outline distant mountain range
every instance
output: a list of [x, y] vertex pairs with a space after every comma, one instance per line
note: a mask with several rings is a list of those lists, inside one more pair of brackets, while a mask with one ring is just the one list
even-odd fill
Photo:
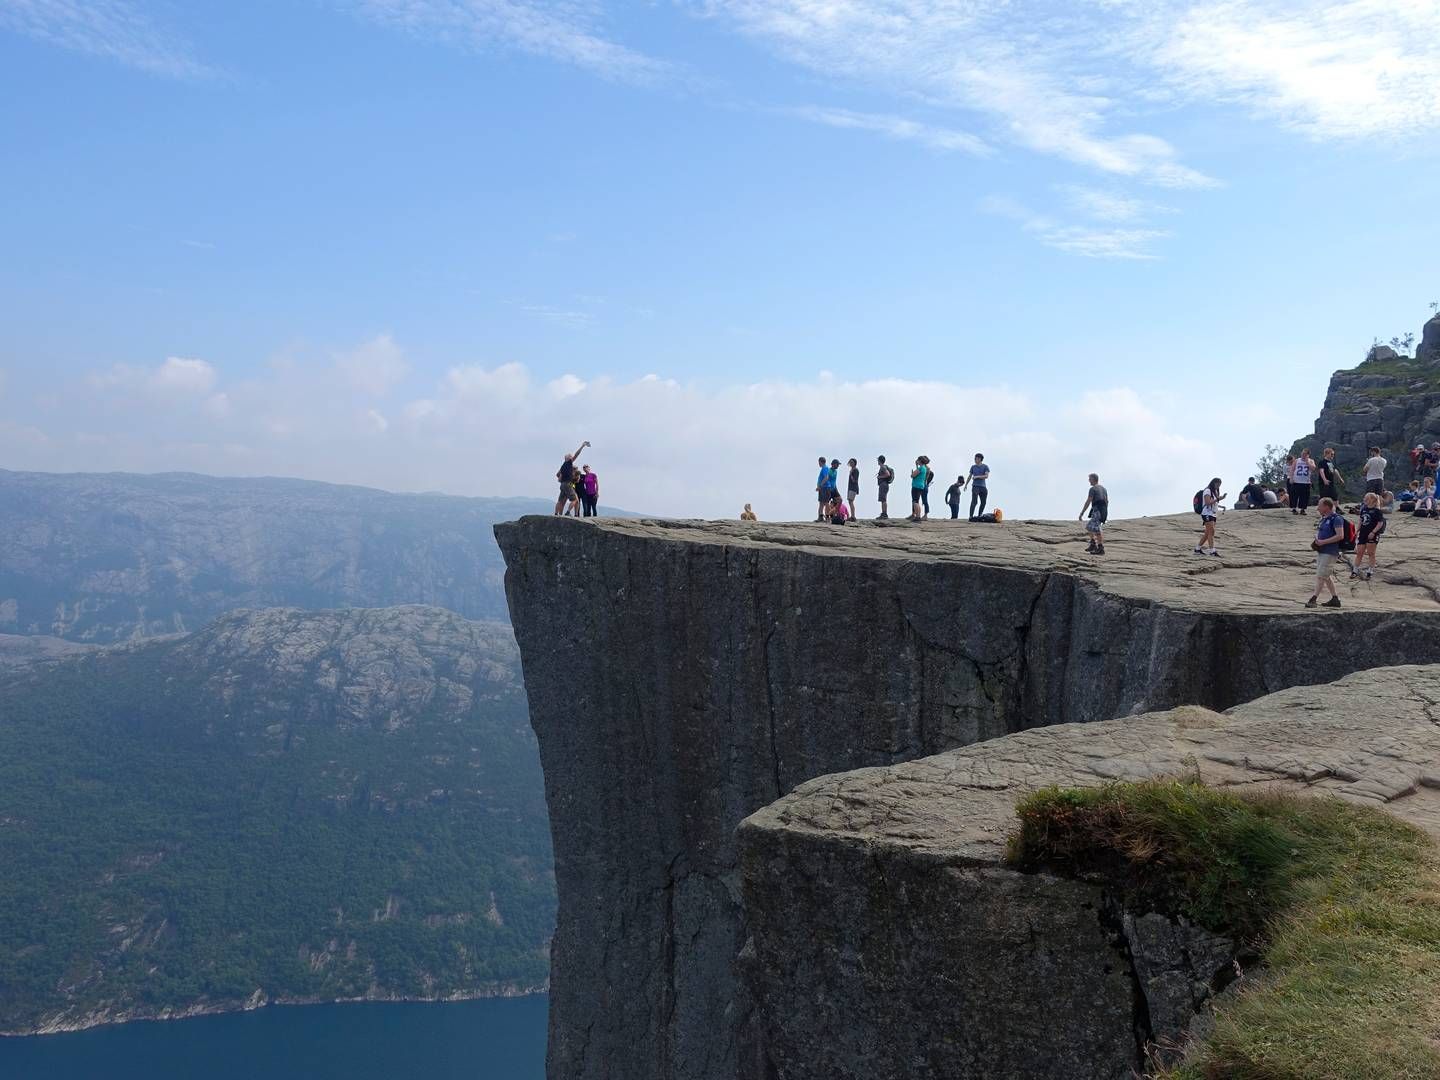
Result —
[[[376, 610], [236, 612], [186, 636], [57, 656], [52, 648], [0, 677], [0, 1033], [59, 1030], [137, 1017], [183, 1015], [265, 1002], [406, 997], [438, 998], [509, 992], [544, 985], [554, 913], [552, 862], [539, 764], [509, 626], [409, 605]], [[311, 535], [324, 521], [281, 522], [284, 516], [252, 503], [268, 526], [239, 540], [203, 522], [198, 505], [206, 499], [233, 515], [236, 503], [185, 477], [181, 496], [161, 500], [186, 518], [173, 534], [196, 563], [258, 573], [266, 562], [241, 559], [239, 549], [262, 547], [302, 581], [310, 560], [278, 542]], [[98, 511], [93, 493], [48, 540], [32, 525], [27, 550], [65, 552], [70, 567], [85, 563], [84, 551], [147, 551], [136, 523], [156, 520], [152, 505]], [[397, 589], [374, 565], [379, 551], [432, 588], [450, 587], [432, 561], [478, 540], [398, 545], [399, 517], [387, 518], [390, 543], [364, 547], [365, 523], [331, 512], [360, 550], [342, 560], [380, 596]], [[138, 588], [94, 613], [154, 612], [159, 606]], [[104, 522], [128, 516], [125, 545], [106, 547]], [[285, 591], [262, 576], [248, 583], [255, 592]], [[304, 485], [291, 505], [323, 502]], [[453, 595], [481, 594], [478, 574]], [[93, 481], [112, 498], [119, 481]], [[350, 587], [343, 573], [324, 589]]]
[[179, 1016], [277, 1001], [460, 997], [542, 987], [556, 904], [542, 778], [503, 593], [503, 567], [492, 524], [554, 507], [542, 500], [409, 495], [287, 479], [226, 479], [194, 475], [0, 473], [0, 1032], [56, 1031], [140, 1017]]
[[0, 471], [0, 635], [43, 635], [98, 644], [194, 631], [219, 614], [239, 608], [287, 606], [315, 609], [422, 604], [443, 607], [471, 619], [508, 619], [503, 592], [503, 566], [490, 529], [496, 522], [554, 509], [543, 500], [393, 494], [371, 489], [288, 479], [228, 479], [189, 474], [47, 474]]

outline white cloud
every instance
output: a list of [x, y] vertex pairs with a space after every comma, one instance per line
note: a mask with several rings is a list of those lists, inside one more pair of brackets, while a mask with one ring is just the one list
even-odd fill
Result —
[[373, 20], [422, 36], [466, 48], [482, 48], [499, 44], [587, 69], [605, 78], [636, 83], [652, 83], [672, 78], [677, 68], [610, 40], [604, 33], [601, 5], [580, 0], [351, 0], [349, 5]]
[[335, 366], [350, 384], [371, 397], [383, 397], [406, 376], [410, 368], [402, 351], [389, 334], [382, 334], [348, 352], [335, 354]]
[[933, 150], [962, 152], [977, 156], [985, 156], [994, 152], [983, 140], [966, 132], [921, 123], [894, 115], [857, 112], [845, 109], [809, 106], [779, 110], [787, 115], [837, 128], [858, 130], [881, 134], [891, 139], [917, 142]]
[[153, 389], [165, 394], [194, 395], [206, 394], [213, 388], [218, 375], [213, 365], [201, 359], [169, 357], [149, 375], [149, 383]]
[[194, 59], [187, 44], [154, 25], [137, 4], [122, 0], [0, 0], [0, 29], [8, 29], [60, 47], [101, 57], [160, 76], [189, 79], [211, 75], [211, 70]]
[[1107, 222], [1128, 222], [1143, 218], [1160, 209], [1145, 201], [1123, 195], [1116, 192], [1074, 185], [1063, 185], [1058, 188], [1074, 210], [1088, 217]]
[[810, 516], [815, 456], [858, 457], [864, 468], [864, 510], [873, 515], [874, 455], [885, 452], [902, 472], [918, 453], [930, 454], [942, 477], [952, 476], [980, 450], [994, 468], [993, 499], [1013, 516], [1066, 517], [1079, 510], [1088, 471], [1099, 471], [1112, 492], [1117, 515], [1182, 511], [1198, 479], [1177, 490], [1176, 461], [1208, 476], [1244, 475], [1254, 457], [1247, 451], [1274, 441], [1275, 417], [1220, 417], [1196, 429], [1188, 402], [1143, 397], [1131, 388], [1100, 386], [1067, 402], [1045, 389], [910, 379], [770, 378], [748, 383], [694, 382], [657, 372], [626, 382], [601, 374], [539, 379], [521, 364], [459, 366], [450, 370], [424, 395], [382, 412], [360, 394], [338, 394], [327, 358], [302, 356], [251, 381], [227, 385], [225, 410], [177, 410], [157, 395], [136, 394], [118, 411], [106, 399], [67, 401], [20, 426], [0, 411], [0, 454], [15, 468], [167, 470], [288, 475], [406, 490], [443, 490], [464, 494], [548, 496], [560, 457], [588, 437], [584, 459], [602, 475], [607, 501], [636, 510], [675, 516], [733, 516], [747, 500], [768, 519]]
[[1153, 245], [1169, 235], [1166, 231], [1134, 225], [1122, 226], [1115, 225], [1097, 226], [1066, 223], [1033, 211], [1016, 200], [1003, 196], [994, 196], [982, 201], [981, 209], [990, 214], [1016, 221], [1023, 231], [1033, 236], [1044, 245], [1067, 253], [1093, 258], [1136, 260], [1152, 260], [1159, 257], [1152, 250]]
[[203, 408], [209, 415], [218, 419], [228, 416], [231, 410], [231, 404], [229, 396], [223, 392], [211, 395], [204, 403]]

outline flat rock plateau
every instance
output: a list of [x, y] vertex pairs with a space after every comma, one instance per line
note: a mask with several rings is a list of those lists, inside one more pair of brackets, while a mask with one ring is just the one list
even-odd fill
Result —
[[[1078, 522], [789, 524], [527, 519], [495, 528], [507, 565], [506, 588], [546, 779], [560, 907], [552, 957], [550, 1077], [672, 1080], [828, 1076], [1120, 1076], [1137, 1063], [1135, 1004], [1151, 983], [1198, 985], [1204, 978], [1174, 958], [1205, 957], [1220, 947], [1152, 923], [1097, 927], [1080, 885], [1035, 874], [1018, 890], [996, 855], [1016, 793], [1028, 784], [1193, 768], [1224, 783], [1248, 777], [1399, 800], [1417, 820], [1433, 818], [1433, 743], [1409, 731], [1391, 769], [1381, 726], [1345, 704], [1307, 759], [1301, 732], [1316, 713], [1327, 715], [1335, 680], [1395, 664], [1440, 663], [1440, 525], [1393, 518], [1376, 581], [1342, 589], [1342, 610], [1304, 610], [1313, 580], [1313, 518], [1260, 510], [1222, 517], [1219, 558], [1191, 554], [1199, 523], [1194, 514], [1111, 522], [1105, 557], [1087, 556]], [[859, 939], [922, 933], [942, 914], [955, 920], [933, 949], [955, 961], [961, 946], [993, 949], [985, 969], [956, 978], [972, 1011], [969, 1029], [929, 1029], [955, 1053], [933, 1066], [906, 1054], [917, 1031], [864, 1054], [866, 1033], [914, 1024], [904, 1007], [923, 964], [869, 983]], [[1433, 741], [1429, 703], [1397, 692], [1427, 675], [1382, 679], [1367, 698]], [[1084, 1054], [1023, 1056], [1024, 1031], [1069, 1008]], [[850, 819], [826, 783], [862, 783], [828, 775], [880, 768]], [[913, 873], [905, 905], [879, 899], [887, 864]], [[1175, 994], [1149, 1002], [1155, 1029], [1185, 1020]], [[1050, 952], [1014, 942], [1050, 923], [1068, 944]], [[1274, 762], [1294, 742], [1291, 771], [1247, 766], [1245, 755]], [[918, 780], [954, 774], [945, 815], [931, 805], [945, 784]], [[1269, 718], [1222, 722], [1212, 716], [1241, 705]], [[911, 815], [926, 827], [902, 842], [884, 832], [886, 821], [903, 833]], [[950, 881], [957, 866], [970, 876], [967, 895]], [[993, 797], [975, 775], [995, 769]], [[1204, 724], [1168, 712], [1191, 705]]]

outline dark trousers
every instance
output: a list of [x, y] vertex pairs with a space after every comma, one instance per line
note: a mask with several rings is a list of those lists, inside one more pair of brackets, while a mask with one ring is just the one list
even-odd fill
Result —
[[927, 515], [930, 513], [930, 508], [928, 500], [928, 487], [921, 490], [921, 501], [923, 506], [924, 514]]
[[956, 501], [950, 504], [950, 515], [952, 520], [958, 519], [959, 505], [958, 496]]
[[976, 486], [972, 484], [969, 517], [973, 519], [984, 514], [988, 493], [988, 488], [981, 486]]
[[588, 517], [598, 516], [597, 511], [598, 498], [586, 495], [582, 493], [580, 497], [582, 505], [583, 516]]
[[1384, 486], [1384, 481], [1382, 477], [1381, 479], [1369, 480], [1366, 481], [1366, 493], [1372, 492], [1377, 494], [1383, 494]]
[[1308, 508], [1310, 501], [1311, 484], [1307, 483], [1294, 483], [1290, 485], [1291, 491], [1291, 504], [1292, 508], [1303, 510]]

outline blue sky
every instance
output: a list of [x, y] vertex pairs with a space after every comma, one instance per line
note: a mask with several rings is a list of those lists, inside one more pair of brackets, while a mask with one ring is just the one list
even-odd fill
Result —
[[731, 516], [746, 499], [773, 517], [805, 514], [814, 456], [931, 455], [945, 472], [984, 448], [996, 466], [996, 500], [1027, 516], [1074, 514], [1090, 467], [1110, 481], [1118, 514], [1183, 510], [1193, 489], [1217, 472], [1239, 484], [1261, 446], [1308, 431], [1332, 369], [1357, 362], [1372, 338], [1417, 331], [1440, 294], [1440, 141], [1440, 4], [1432, 0], [1110, 0], [1076, 3], [886, 0], [721, 0], [623, 5], [584, 0], [298, 0], [246, 3], [0, 0], [0, 465], [19, 468], [187, 468], [220, 473], [274, 473], [466, 494], [548, 494], [559, 454], [589, 436], [607, 501], [653, 512]]

